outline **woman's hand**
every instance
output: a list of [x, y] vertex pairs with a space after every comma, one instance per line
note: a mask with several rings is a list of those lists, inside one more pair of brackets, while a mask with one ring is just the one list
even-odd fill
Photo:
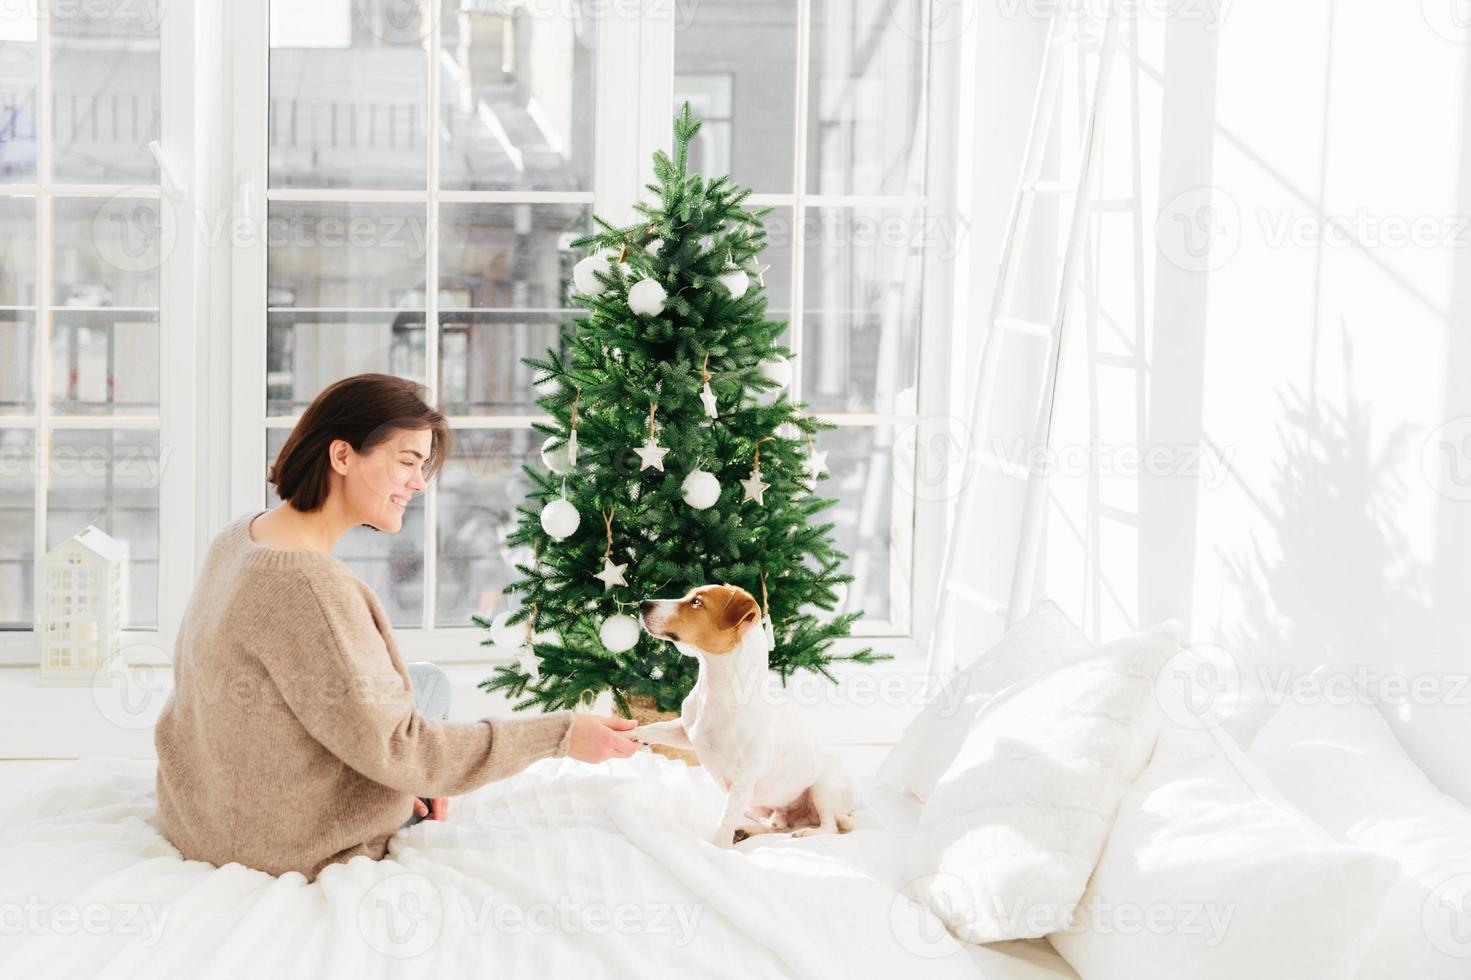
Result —
[[446, 820], [447, 814], [448, 798], [431, 798], [432, 808], [432, 815], [430, 808], [426, 807], [422, 799], [416, 796], [414, 800], [414, 809], [417, 816], [435, 820]]
[[[631, 719], [575, 713], [572, 724], [569, 756], [579, 761], [596, 764], [610, 758], [627, 758], [642, 747], [642, 743], [617, 733], [637, 728], [637, 722]], [[432, 809], [426, 806], [420, 797], [414, 796], [414, 813], [421, 818], [443, 820], [447, 818], [448, 798], [431, 798]]]
[[575, 713], [571, 728], [571, 739], [568, 754], [571, 758], [588, 763], [599, 763], [610, 758], [628, 758], [641, 747], [641, 743], [618, 733], [637, 727], [637, 722], [631, 719]]

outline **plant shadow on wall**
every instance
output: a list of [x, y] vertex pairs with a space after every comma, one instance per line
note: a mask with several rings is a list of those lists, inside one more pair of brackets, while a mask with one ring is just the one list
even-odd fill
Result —
[[[1410, 540], [1403, 529], [1407, 491], [1402, 478], [1416, 433], [1410, 423], [1395, 424], [1376, 444], [1372, 407], [1348, 386], [1340, 406], [1290, 387], [1278, 393], [1280, 448], [1272, 482], [1274, 501], [1256, 500], [1276, 534], [1276, 554], [1269, 556], [1254, 532], [1249, 551], [1222, 555], [1227, 582], [1240, 593], [1241, 617], [1222, 631], [1227, 649], [1236, 657], [1244, 678], [1264, 686], [1271, 701], [1291, 690], [1283, 684], [1301, 682], [1319, 666], [1329, 665], [1334, 687], [1310, 688], [1307, 696], [1338, 700], [1350, 697], [1394, 703], [1384, 678], [1407, 679], [1406, 654], [1429, 643], [1428, 570], [1414, 561]], [[1344, 338], [1344, 378], [1352, 378], [1352, 347]]]

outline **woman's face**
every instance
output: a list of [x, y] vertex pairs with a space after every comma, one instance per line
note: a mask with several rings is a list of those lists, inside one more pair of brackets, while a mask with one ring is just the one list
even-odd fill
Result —
[[348, 454], [351, 461], [344, 478], [343, 488], [347, 504], [357, 523], [368, 524], [382, 531], [393, 533], [401, 530], [405, 512], [413, 497], [427, 488], [423, 473], [432, 446], [432, 432], [426, 430], [397, 430], [383, 443], [366, 453], [358, 454], [349, 449]]

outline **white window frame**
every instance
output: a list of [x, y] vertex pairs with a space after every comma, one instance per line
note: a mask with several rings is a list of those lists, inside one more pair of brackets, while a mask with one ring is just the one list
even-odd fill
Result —
[[[263, 234], [247, 235], [231, 248], [206, 248], [202, 227], [181, 227], [166, 275], [161, 331], [166, 357], [161, 410], [166, 439], [176, 448], [161, 496], [161, 530], [160, 631], [137, 639], [131, 662], [166, 664], [182, 613], [210, 540], [230, 518], [260, 508], [267, 427], [290, 426], [290, 420], [269, 421], [266, 412], [266, 254]], [[269, 44], [267, 4], [211, 2], [170, 6], [164, 28], [169, 38], [194, 36], [202, 51], [196, 80], [193, 57], [165, 57], [165, 147], [194, 145], [194, 154], [174, 154], [179, 171], [189, 156], [201, 167], [190, 199], [196, 214], [225, 214], [244, 228], [264, 229], [267, 215], [267, 127]], [[960, 346], [954, 332], [962, 314], [955, 292], [955, 267], [963, 267], [968, 248], [957, 208], [961, 42], [954, 39], [928, 48], [926, 193], [916, 198], [813, 195], [805, 193], [806, 138], [796, 138], [793, 194], [752, 194], [747, 205], [789, 207], [799, 223], [804, 208], [838, 205], [922, 206], [928, 222], [950, 222], [961, 252], [954, 256], [926, 256], [922, 287], [916, 415], [821, 415], [841, 426], [893, 425], [896, 441], [915, 438], [918, 421], [956, 417], [953, 352]], [[674, 3], [651, 3], [638, 18], [618, 16], [600, 20], [592, 205], [610, 220], [622, 220], [653, 178], [652, 153], [672, 151], [675, 21]], [[941, 498], [912, 501], [908, 554], [892, 549], [889, 562], [908, 578], [907, 595], [893, 596], [908, 624], [863, 623], [832, 649], [839, 654], [868, 646], [908, 664], [923, 665], [939, 562], [945, 540], [949, 502]], [[477, 627], [425, 627], [394, 630], [404, 658], [490, 665], [506, 661], [481, 644], [486, 634]], [[799, 0], [797, 135], [805, 128], [811, 1]], [[462, 199], [545, 203], [587, 199], [582, 194], [430, 192], [430, 202]], [[404, 200], [402, 191], [271, 191], [272, 200]], [[438, 289], [426, 288], [426, 382], [437, 379]], [[793, 242], [792, 348], [801, 350], [801, 246]], [[454, 419], [456, 427], [523, 427], [539, 415]], [[434, 555], [436, 490], [426, 493], [426, 556]], [[429, 208], [431, 261], [437, 261], [437, 208]], [[200, 325], [201, 346], [179, 322], [186, 317]], [[426, 563], [425, 594], [434, 589], [432, 560]], [[196, 138], [186, 126], [193, 110], [201, 124]], [[212, 384], [191, 385], [195, 365]], [[429, 99], [437, 99], [437, 74], [431, 70]]]
[[[159, 174], [159, 185], [72, 183], [51, 177], [51, 122], [50, 13], [48, 0], [38, 0], [37, 167], [34, 183], [0, 185], [0, 195], [26, 197], [37, 203], [35, 352], [32, 361], [33, 415], [0, 416], [0, 427], [31, 430], [34, 458], [39, 464], [35, 482], [33, 590], [37, 597], [43, 595], [50, 433], [61, 430], [157, 430], [160, 448], [158, 605], [156, 630], [122, 630], [123, 655], [129, 661], [166, 663], [193, 584], [196, 552], [196, 318], [199, 296], [192, 271], [199, 253], [192, 229], [195, 97], [195, 7], [190, 4], [165, 4], [160, 6], [160, 148], [170, 174]], [[160, 214], [164, 241], [173, 241], [159, 268], [159, 407], [157, 416], [52, 417], [50, 402], [52, 202], [58, 199], [94, 198], [104, 200], [125, 190], [129, 197], [168, 199]], [[0, 666], [38, 666], [39, 638], [34, 628], [0, 632]]]
[[[959, 82], [966, 64], [960, 56], [968, 34], [926, 47], [925, 193], [916, 196], [815, 194], [807, 192], [807, 108], [809, 104], [812, 0], [797, 0], [797, 90], [795, 99], [793, 194], [751, 193], [745, 204], [792, 209], [792, 306], [789, 317], [790, 347], [800, 358], [803, 351], [803, 249], [796, 231], [803, 228], [806, 210], [825, 207], [912, 207], [922, 209], [925, 229], [935, 222], [947, 223], [958, 252], [952, 257], [927, 256], [923, 264], [915, 413], [911, 415], [866, 413], [814, 414], [841, 427], [893, 427], [893, 460], [914, 459], [921, 448], [916, 441], [937, 422], [951, 435], [964, 435], [964, 425], [954, 426], [961, 414], [953, 353], [964, 348], [957, 333], [966, 309], [956, 299], [955, 269], [968, 265], [968, 229], [960, 217], [958, 160], [971, 130], [961, 116], [966, 105]], [[913, 478], [893, 486], [891, 545], [909, 540], [908, 552], [890, 547], [890, 577], [907, 576], [908, 592], [891, 591], [894, 621], [863, 620], [855, 623], [850, 637], [833, 643], [838, 654], [867, 646], [903, 661], [923, 661], [928, 641], [953, 495], [932, 487], [919, 499], [910, 499], [901, 488], [917, 484]], [[642, 183], [653, 179], [651, 156], [655, 148], [671, 152], [675, 24], [655, 13], [647, 33], [645, 62], [658, 66], [649, 86], [662, 88], [644, 103], [649, 124], [643, 140]], [[801, 401], [802, 370], [794, 371], [792, 398]], [[653, 4], [669, 14], [675, 4]], [[946, 3], [950, 0], [918, 0], [922, 4]], [[956, 474], [947, 473], [948, 486], [955, 484]], [[940, 20], [936, 17], [921, 17], [921, 24]]]

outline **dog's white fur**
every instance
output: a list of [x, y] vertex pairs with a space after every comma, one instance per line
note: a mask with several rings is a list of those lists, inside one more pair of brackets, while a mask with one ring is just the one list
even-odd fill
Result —
[[[681, 718], [639, 726], [627, 734], [642, 742], [695, 750], [702, 766], [727, 794], [725, 810], [711, 842], [724, 849], [733, 845], [737, 831], [749, 836], [791, 829], [793, 837], [849, 831], [855, 796], [842, 763], [821, 745], [778, 683], [768, 683], [768, 636], [759, 621], [739, 623], [739, 642], [726, 653], [713, 653], [688, 642], [672, 640], [681, 654], [699, 659], [698, 679], [682, 704]], [[687, 598], [641, 602], [640, 622], [652, 635], [661, 636], [670, 615], [692, 611], [678, 608]]]

